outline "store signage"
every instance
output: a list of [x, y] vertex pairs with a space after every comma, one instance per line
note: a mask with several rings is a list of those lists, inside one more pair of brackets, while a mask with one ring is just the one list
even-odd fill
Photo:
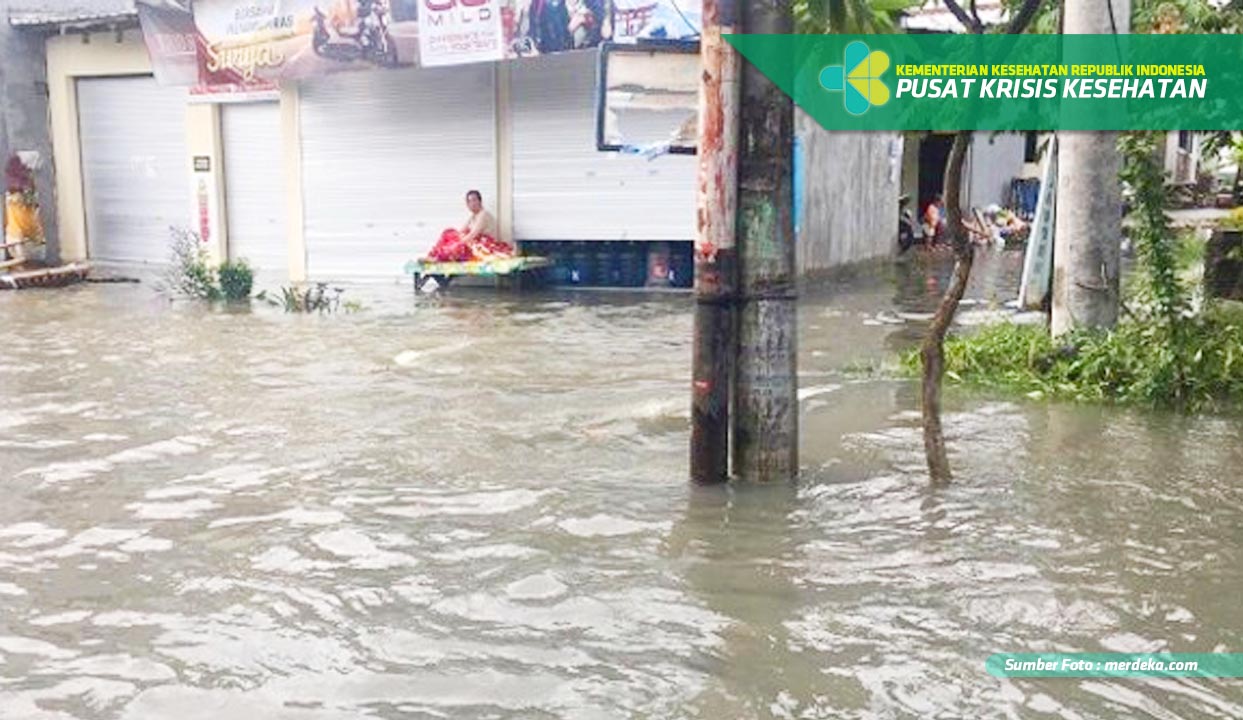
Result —
[[419, 39], [420, 59], [423, 66], [438, 66], [503, 59], [505, 54], [501, 7], [501, 0], [423, 0]]
[[217, 172], [211, 157], [207, 155], [192, 155], [191, 160], [191, 178], [193, 190], [193, 216], [196, 230], [202, 245], [210, 254], [215, 251], [220, 235], [219, 231], [221, 198]]
[[196, 86], [199, 98], [244, 98], [249, 91], [271, 92], [277, 84], [347, 70], [446, 65], [502, 60], [595, 48], [605, 41], [624, 42], [643, 39], [682, 40], [698, 38], [702, 14], [702, 0], [193, 0], [137, 0], [140, 23], [157, 78], [162, 84]]

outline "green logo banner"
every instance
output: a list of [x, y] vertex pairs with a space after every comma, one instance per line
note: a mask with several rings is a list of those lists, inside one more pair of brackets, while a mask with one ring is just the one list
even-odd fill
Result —
[[827, 130], [1221, 130], [1243, 128], [1243, 35], [975, 35], [921, 34], [917, 35], [730, 35], [725, 39]]
[[1025, 678], [1115, 677], [1199, 677], [1234, 678], [1243, 677], [1243, 654], [1219, 653], [1167, 653], [1145, 654], [1093, 653], [1002, 653], [991, 655], [985, 663], [986, 672], [996, 677]]

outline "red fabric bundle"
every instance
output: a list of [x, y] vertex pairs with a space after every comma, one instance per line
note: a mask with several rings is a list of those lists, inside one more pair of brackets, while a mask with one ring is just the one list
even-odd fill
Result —
[[471, 243], [465, 242], [457, 229], [446, 229], [437, 243], [428, 254], [428, 259], [437, 262], [465, 262], [480, 261], [498, 257], [508, 257], [513, 255], [513, 250], [510, 246], [487, 235], [482, 235]]

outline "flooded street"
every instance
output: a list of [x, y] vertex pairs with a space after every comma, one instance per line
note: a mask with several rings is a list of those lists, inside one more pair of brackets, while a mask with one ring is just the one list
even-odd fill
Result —
[[[928, 310], [939, 289], [912, 260], [897, 270], [845, 279], [803, 294], [800, 319], [803, 478], [796, 488], [693, 488], [687, 480], [692, 303], [688, 295], [458, 294], [414, 301], [406, 286], [349, 290], [368, 307], [357, 315], [293, 316], [263, 305], [229, 310], [169, 302], [144, 283], [0, 294], [0, 482], [0, 719], [681, 718], [1243, 718], [1243, 680], [1001, 680], [984, 673], [992, 652], [1243, 652], [1243, 421], [993, 399], [950, 391], [947, 424], [958, 482], [944, 491], [926, 488], [915, 384], [851, 370], [889, 357], [918, 333], [895, 313]], [[981, 308], [1010, 297], [1014, 258], [990, 258], [1003, 266], [972, 290]]]

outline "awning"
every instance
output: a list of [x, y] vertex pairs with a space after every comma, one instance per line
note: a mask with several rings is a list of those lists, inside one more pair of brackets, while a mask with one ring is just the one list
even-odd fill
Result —
[[137, 23], [137, 13], [133, 0], [96, 0], [92, 2], [73, 0], [66, 2], [57, 2], [53, 0], [38, 2], [15, 3], [10, 7], [8, 20], [11, 26], [20, 29], [42, 31], [80, 30], [119, 26], [132, 27]]

